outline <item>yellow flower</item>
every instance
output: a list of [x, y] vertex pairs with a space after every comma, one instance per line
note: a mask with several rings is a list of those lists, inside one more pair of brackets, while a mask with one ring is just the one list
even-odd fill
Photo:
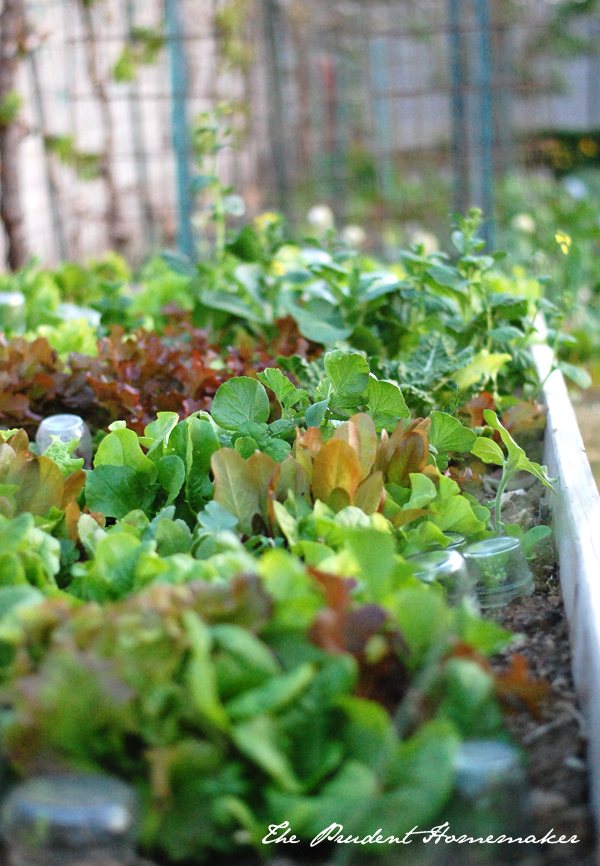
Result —
[[263, 232], [269, 227], [276, 224], [280, 218], [277, 213], [270, 212], [266, 212], [254, 218], [254, 222], [258, 229]]
[[555, 240], [559, 245], [563, 254], [568, 255], [569, 251], [572, 241], [571, 237], [565, 233], [561, 232], [557, 232], [555, 235]]

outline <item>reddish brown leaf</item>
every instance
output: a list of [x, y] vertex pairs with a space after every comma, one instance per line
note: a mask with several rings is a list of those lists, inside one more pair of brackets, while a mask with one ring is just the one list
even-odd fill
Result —
[[340, 439], [332, 438], [322, 446], [313, 463], [312, 486], [313, 497], [327, 503], [332, 492], [339, 487], [347, 493], [351, 502], [361, 479], [361, 470], [358, 456], [348, 443]]
[[544, 681], [535, 681], [531, 679], [526, 659], [521, 654], [516, 654], [512, 657], [510, 667], [506, 673], [496, 677], [496, 686], [498, 697], [507, 708], [514, 711], [519, 711], [525, 708], [536, 718], [540, 718], [540, 706], [547, 696], [550, 689], [549, 684]]

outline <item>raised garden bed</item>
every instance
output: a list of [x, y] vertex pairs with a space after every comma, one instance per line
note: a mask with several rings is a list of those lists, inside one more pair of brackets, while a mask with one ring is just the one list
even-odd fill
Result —
[[[33, 434], [39, 415], [68, 398], [91, 423], [97, 448], [93, 470], [86, 477], [64, 444], [37, 458], [23, 432], [2, 434], [0, 470], [5, 617], [0, 626], [7, 691], [6, 749], [14, 770], [30, 775], [64, 764], [113, 773], [136, 785], [145, 802], [144, 846], [159, 862], [253, 862], [265, 823], [290, 817], [308, 839], [325, 816], [359, 824], [368, 815], [390, 825], [403, 820], [426, 824], [438, 814], [452, 789], [453, 755], [460, 739], [503, 737], [501, 707], [518, 712], [512, 730], [535, 745], [567, 706], [578, 720], [570, 689], [554, 570], [543, 575], [534, 598], [514, 601], [503, 614], [507, 622], [529, 634], [520, 662], [507, 662], [507, 634], [475, 611], [473, 583], [455, 583], [448, 598], [438, 584], [425, 585], [411, 556], [464, 535], [472, 542], [522, 544], [529, 558], [548, 532], [535, 514], [512, 514], [509, 481], [550, 485], [544, 468], [526, 457], [537, 459], [545, 413], [536, 401], [538, 379], [528, 350], [540, 289], [493, 274], [494, 259], [480, 255], [473, 219], [455, 237], [461, 256], [456, 266], [414, 252], [403, 254], [407, 279], [368, 270], [360, 275], [323, 251], [308, 250], [302, 269], [278, 286], [269, 263], [261, 280], [269, 304], [293, 310], [278, 347], [268, 346], [280, 319], [260, 322], [258, 343], [243, 332], [239, 347], [223, 355], [189, 324], [163, 335], [115, 332], [99, 344], [99, 358], [75, 357], [69, 374], [41, 342], [54, 402], [45, 406], [27, 342], [5, 345], [6, 398], [0, 411]], [[506, 558], [482, 571], [483, 598], [516, 587]], [[217, 297], [219, 314], [257, 301], [241, 281], [237, 299]], [[582, 749], [566, 754], [562, 744], [555, 759], [582, 778]], [[556, 645], [552, 663], [542, 665], [544, 628]], [[239, 313], [221, 319], [224, 335], [240, 332]], [[358, 351], [326, 351], [328, 344], [347, 338]], [[577, 792], [585, 838], [585, 784]], [[523, 553], [519, 554], [524, 584], [531, 585]], [[549, 677], [556, 701], [537, 679]], [[131, 374], [135, 388], [118, 381]], [[115, 419], [110, 434], [98, 428]], [[535, 714], [526, 722], [523, 704]]]
[[[600, 498], [562, 374], [557, 370], [551, 373], [544, 386], [544, 397], [548, 410], [544, 447], [545, 460], [552, 476], [558, 478], [555, 495], [549, 498], [560, 567], [560, 578], [565, 610], [568, 621], [571, 646], [573, 675], [585, 718], [588, 741], [588, 759], [591, 806], [597, 827], [600, 826], [600, 516]], [[552, 366], [552, 351], [547, 345], [533, 348], [541, 380], [545, 379]]]

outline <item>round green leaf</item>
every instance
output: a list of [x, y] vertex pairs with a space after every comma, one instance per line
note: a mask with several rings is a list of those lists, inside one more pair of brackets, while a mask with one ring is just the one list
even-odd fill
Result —
[[211, 411], [212, 416], [218, 425], [225, 429], [236, 430], [245, 422], [254, 422], [263, 423], [268, 420], [270, 408], [268, 397], [265, 389], [261, 383], [249, 377], [236, 377], [221, 385], [214, 398]]

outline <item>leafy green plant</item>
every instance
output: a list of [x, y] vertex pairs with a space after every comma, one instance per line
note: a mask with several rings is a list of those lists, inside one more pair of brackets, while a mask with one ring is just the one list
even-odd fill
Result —
[[[500, 721], [493, 678], [480, 665], [452, 655], [457, 641], [486, 654], [505, 644], [508, 636], [493, 624], [480, 623], [471, 613], [448, 611], [440, 597], [425, 586], [399, 583], [393, 609], [369, 607], [352, 599], [349, 582], [330, 575], [306, 571], [281, 552], [271, 552], [261, 563], [262, 580], [242, 575], [224, 584], [198, 581], [179, 586], [157, 585], [119, 605], [73, 607], [57, 602], [40, 604], [29, 598], [0, 595], [0, 642], [5, 653], [14, 658], [12, 670], [5, 671], [14, 712], [4, 732], [8, 755], [27, 773], [43, 750], [50, 750], [57, 765], [115, 772], [138, 787], [143, 803], [142, 847], [176, 861], [238, 851], [244, 845], [259, 848], [268, 823], [290, 820], [300, 838], [308, 839], [337, 817], [360, 834], [374, 815], [396, 834], [432, 817], [450, 795], [452, 756], [461, 736], [496, 732]], [[435, 647], [431, 684], [411, 717], [416, 733], [401, 740], [386, 708], [403, 713], [411, 681]], [[459, 671], [464, 682], [482, 681], [476, 695], [456, 688]], [[337, 626], [352, 623], [348, 645]]]
[[483, 436], [478, 437], [472, 448], [471, 452], [485, 463], [491, 463], [502, 467], [502, 474], [498, 487], [496, 498], [494, 523], [497, 533], [502, 529], [501, 517], [502, 495], [510, 479], [520, 471], [525, 471], [531, 473], [547, 487], [552, 489], [552, 479], [548, 478], [547, 468], [529, 460], [524, 452], [498, 420], [497, 415], [489, 410], [484, 410], [483, 414], [486, 422], [492, 430], [498, 433], [502, 442], [508, 451], [506, 457], [501, 448], [493, 439]]

